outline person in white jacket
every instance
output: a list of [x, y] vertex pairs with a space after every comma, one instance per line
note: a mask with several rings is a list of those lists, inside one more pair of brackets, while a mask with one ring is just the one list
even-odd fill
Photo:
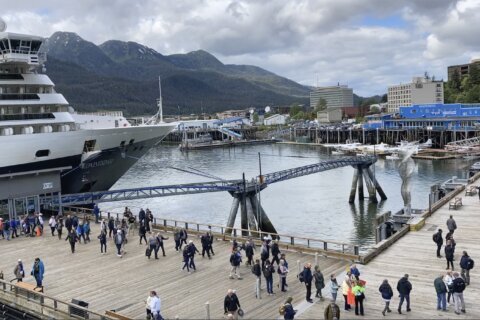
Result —
[[159, 297], [157, 295], [155, 291], [151, 291], [150, 295], [151, 299], [150, 302], [150, 306], [152, 317], [152, 319], [157, 320], [163, 320], [163, 318], [160, 313], [161, 307], [161, 301]]

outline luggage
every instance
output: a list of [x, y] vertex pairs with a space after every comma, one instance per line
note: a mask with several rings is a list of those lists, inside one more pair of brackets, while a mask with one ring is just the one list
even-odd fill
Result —
[[151, 250], [150, 247], [147, 247], [146, 250], [145, 255], [150, 258], [151, 254]]

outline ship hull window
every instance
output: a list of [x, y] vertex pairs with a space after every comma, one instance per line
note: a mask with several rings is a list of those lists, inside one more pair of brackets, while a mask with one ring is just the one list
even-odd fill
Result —
[[35, 153], [35, 157], [45, 157], [49, 156], [50, 152], [50, 150], [48, 149], [42, 149], [44, 150], [39, 150]]

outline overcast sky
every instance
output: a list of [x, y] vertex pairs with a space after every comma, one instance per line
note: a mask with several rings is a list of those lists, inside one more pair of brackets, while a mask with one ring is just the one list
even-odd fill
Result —
[[0, 0], [0, 15], [8, 24], [8, 31], [50, 36], [54, 31], [71, 31], [96, 44], [112, 39], [138, 42], [152, 48], [165, 55], [203, 49], [213, 54], [224, 63], [252, 64], [306, 85], [324, 85], [347, 84], [358, 94], [364, 96], [386, 93], [388, 85], [409, 82], [413, 76], [422, 75], [426, 71], [440, 79], [447, 78], [447, 65], [465, 63], [476, 57], [480, 59], [480, 0], [311, 0], [135, 0], [24, 0], [18, 1]]

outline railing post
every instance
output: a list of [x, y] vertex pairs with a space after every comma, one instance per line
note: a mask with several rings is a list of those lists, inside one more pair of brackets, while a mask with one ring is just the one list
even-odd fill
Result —
[[237, 232], [236, 227], [234, 230], [233, 228], [233, 232], [235, 239], [237, 236]]
[[355, 244], [354, 249], [354, 253], [355, 255], [359, 255], [359, 246], [356, 246]]
[[188, 224], [189, 223], [185, 222], [185, 229], [188, 230]]
[[294, 244], [294, 237], [290, 237], [290, 242], [293, 247]]
[[301, 265], [300, 264], [300, 260], [297, 260], [297, 270], [298, 270], [297, 274], [300, 274], [298, 273], [302, 272]]
[[56, 311], [58, 306], [57, 305], [57, 300], [52, 301], [54, 302], [54, 310]]
[[199, 232], [200, 231], [198, 222], [196, 225], [197, 227], [197, 232]]
[[310, 248], [310, 239], [307, 239], [307, 248]]
[[224, 229], [225, 228], [221, 227], [221, 232], [222, 236], [224, 233]]
[[111, 215], [109, 211], [107, 214], [108, 220], [109, 220]]
[[205, 309], [206, 313], [205, 316], [205, 320], [210, 320], [210, 305], [208, 301], [205, 304]]
[[165, 218], [163, 221], [164, 227], [167, 227], [167, 221]]
[[327, 251], [328, 250], [327, 245], [328, 245], [327, 242], [324, 242], [324, 250]]
[[318, 264], [318, 252], [315, 252], [315, 266], [319, 265]]
[[155, 227], [157, 225], [157, 221], [155, 217], [153, 222], [154, 224]]

